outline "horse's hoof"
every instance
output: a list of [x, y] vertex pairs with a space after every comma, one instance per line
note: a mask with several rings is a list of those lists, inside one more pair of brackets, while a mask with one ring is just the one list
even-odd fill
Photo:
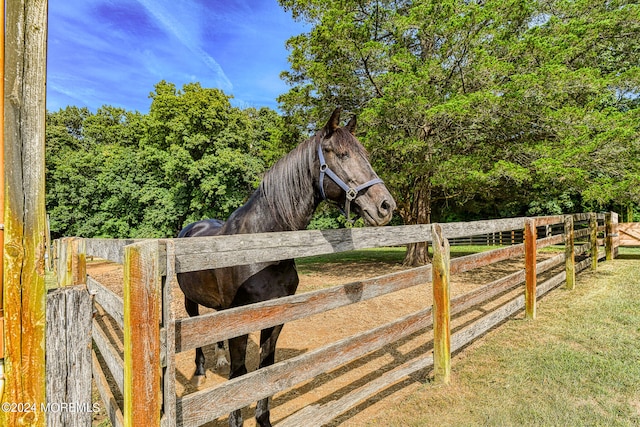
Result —
[[198, 387], [202, 386], [205, 382], [206, 378], [205, 375], [194, 375], [192, 379], [192, 383], [197, 387]]
[[220, 357], [218, 357], [216, 364], [216, 369], [219, 370], [224, 368], [227, 366], [229, 366], [229, 362], [227, 361], [226, 357], [222, 356]]

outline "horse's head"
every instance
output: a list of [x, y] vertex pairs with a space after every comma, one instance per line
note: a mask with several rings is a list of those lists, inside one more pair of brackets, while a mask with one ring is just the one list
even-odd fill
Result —
[[391, 219], [396, 203], [381, 179], [377, 176], [369, 162], [365, 149], [355, 136], [356, 118], [352, 118], [344, 128], [339, 126], [340, 109], [336, 109], [323, 129], [317, 134], [320, 171], [319, 185], [323, 198], [335, 202], [340, 206], [344, 206], [343, 212], [349, 221], [351, 208], [365, 220], [368, 225], [378, 226], [387, 224]]

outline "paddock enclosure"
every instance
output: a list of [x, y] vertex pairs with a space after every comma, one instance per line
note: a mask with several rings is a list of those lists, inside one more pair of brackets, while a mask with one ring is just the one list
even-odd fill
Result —
[[[315, 425], [326, 424], [343, 413], [377, 395], [412, 374], [433, 375], [436, 382], [449, 382], [451, 355], [524, 308], [525, 317], [535, 319], [536, 299], [564, 282], [572, 289], [577, 271], [597, 268], [598, 260], [614, 258], [618, 244], [617, 228], [618, 214], [586, 214], [423, 225], [223, 236], [190, 239], [126, 240], [66, 238], [56, 242], [59, 286], [85, 282], [92, 296], [95, 313], [92, 323], [93, 350], [91, 354], [93, 377], [113, 425], [197, 426], [226, 417], [231, 410], [242, 408], [268, 396], [275, 396], [272, 411], [279, 426]], [[243, 307], [186, 318], [176, 316], [176, 274], [181, 272], [335, 253], [370, 248], [399, 246], [422, 241], [430, 241], [434, 249], [433, 264], [314, 290]], [[192, 349], [287, 322], [286, 330], [296, 337], [296, 327], [308, 324], [301, 336], [313, 334], [312, 316], [330, 316], [346, 308], [353, 314], [363, 302], [377, 300], [415, 287], [409, 313], [386, 313], [392, 319], [308, 350], [288, 351], [274, 365], [194, 391], [181, 386], [180, 379], [193, 372], [192, 364], [187, 375], [176, 370], [176, 360]], [[279, 395], [295, 396], [301, 383], [311, 384], [313, 379], [339, 369], [345, 371], [359, 365], [358, 360], [374, 352], [400, 352], [398, 344], [412, 339], [421, 340], [400, 363], [375, 371], [344, 392], [297, 408], [280, 403]], [[524, 243], [513, 244], [509, 241], [497, 249], [455, 258], [449, 256], [449, 240], [512, 233], [523, 233]], [[86, 257], [94, 257], [123, 264], [122, 297], [87, 273]], [[524, 267], [505, 274], [497, 267], [489, 279], [470, 290], [456, 291], [456, 277], [513, 260], [522, 260]], [[279, 406], [288, 411], [280, 414]], [[209, 355], [207, 365], [214, 363]]]

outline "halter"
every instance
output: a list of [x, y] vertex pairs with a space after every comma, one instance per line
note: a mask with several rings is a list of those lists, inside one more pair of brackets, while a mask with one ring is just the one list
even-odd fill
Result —
[[325, 174], [335, 182], [339, 187], [345, 191], [346, 195], [345, 208], [338, 207], [349, 223], [353, 223], [357, 219], [350, 219], [350, 211], [351, 203], [358, 195], [361, 191], [379, 183], [383, 183], [382, 179], [376, 178], [366, 182], [356, 187], [350, 187], [329, 168], [324, 158], [322, 151], [321, 144], [318, 144], [318, 154], [320, 165], [320, 171], [319, 184], [323, 200], [328, 200], [325, 193], [323, 185]]

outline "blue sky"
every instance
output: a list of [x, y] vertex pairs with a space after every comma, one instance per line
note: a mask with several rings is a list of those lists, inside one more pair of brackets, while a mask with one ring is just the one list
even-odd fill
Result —
[[279, 77], [280, 72], [289, 69], [285, 40], [309, 30], [303, 23], [297, 22], [273, 0], [49, 0], [48, 64], [47, 75], [47, 110], [55, 111], [68, 105], [87, 106], [93, 111], [104, 104], [147, 113], [150, 103], [149, 95], [155, 83], [163, 79], [176, 84], [180, 89], [184, 83], [199, 82], [205, 87], [217, 87], [234, 96], [233, 104], [240, 107], [277, 107], [276, 97], [289, 89]]

